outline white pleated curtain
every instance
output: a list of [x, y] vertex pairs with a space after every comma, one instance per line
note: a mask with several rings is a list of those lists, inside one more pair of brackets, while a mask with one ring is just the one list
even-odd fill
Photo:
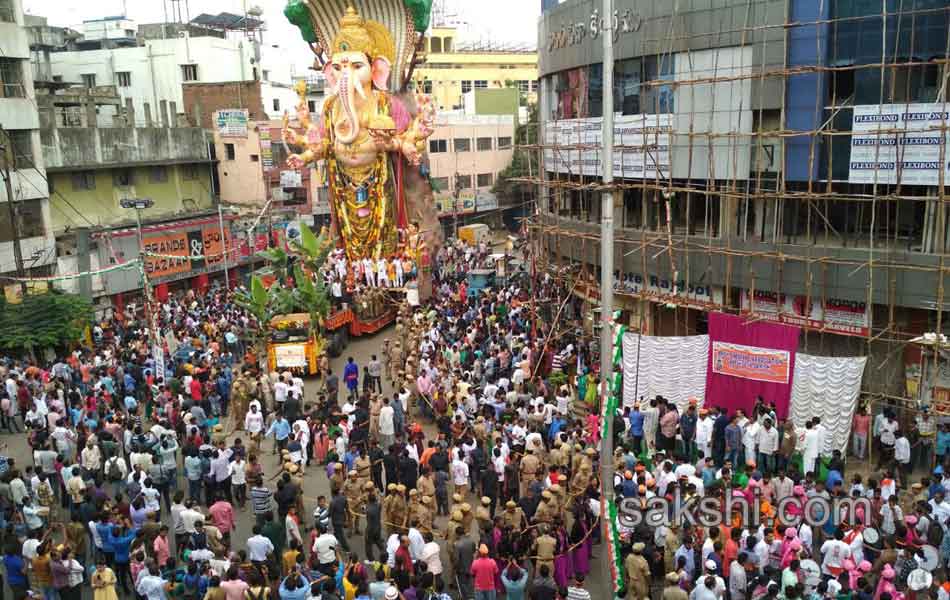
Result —
[[805, 422], [817, 416], [828, 430], [824, 452], [829, 453], [834, 449], [845, 451], [849, 441], [853, 418], [860, 392], [866, 357], [834, 357], [814, 356], [798, 353], [796, 357], [790, 407], [790, 417], [799, 433], [804, 432]]
[[623, 339], [623, 405], [632, 407], [640, 397], [649, 399], [660, 395], [674, 402], [681, 411], [685, 409], [690, 397], [697, 397], [701, 407], [705, 394], [709, 347], [709, 335], [668, 337], [644, 336], [634, 333], [626, 333]]

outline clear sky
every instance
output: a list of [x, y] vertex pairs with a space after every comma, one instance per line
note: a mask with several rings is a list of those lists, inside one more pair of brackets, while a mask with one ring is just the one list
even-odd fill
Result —
[[[461, 35], [460, 39], [486, 39], [537, 44], [537, 20], [540, 13], [541, 0], [446, 0], [450, 12], [454, 9], [460, 21], [467, 23], [467, 35]], [[161, 22], [163, 18], [163, 0], [93, 0], [75, 1], [53, 0], [23, 0], [24, 9], [29, 14], [48, 17], [52, 25], [76, 27], [84, 20], [124, 14], [140, 23]], [[267, 44], [280, 44], [290, 49], [293, 55], [291, 60], [303, 63], [310, 61], [310, 52], [303, 43], [296, 29], [291, 26], [281, 14], [286, 0], [246, 0], [247, 7], [259, 5], [263, 10], [268, 29], [264, 39]], [[203, 12], [213, 14], [224, 12], [242, 13], [245, 0], [179, 0], [183, 13], [186, 3], [191, 19]], [[166, 5], [172, 5], [171, 0], [165, 0]]]

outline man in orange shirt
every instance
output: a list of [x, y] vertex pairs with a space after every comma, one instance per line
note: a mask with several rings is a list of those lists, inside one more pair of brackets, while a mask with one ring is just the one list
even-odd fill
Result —
[[429, 440], [427, 447], [423, 452], [419, 460], [420, 465], [424, 467], [427, 466], [430, 459], [436, 452], [436, 446], [434, 440]]

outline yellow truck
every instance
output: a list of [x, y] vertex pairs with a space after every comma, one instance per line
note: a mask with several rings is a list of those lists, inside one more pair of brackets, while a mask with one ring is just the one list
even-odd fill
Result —
[[296, 313], [276, 316], [271, 320], [268, 344], [268, 363], [271, 371], [279, 371], [288, 370], [308, 375], [314, 375], [318, 372], [320, 356], [324, 350], [324, 339], [317, 334], [311, 334], [310, 317], [307, 313]]
[[469, 245], [476, 246], [483, 242], [487, 244], [491, 244], [491, 235], [490, 228], [485, 224], [472, 224], [458, 227], [458, 238]]

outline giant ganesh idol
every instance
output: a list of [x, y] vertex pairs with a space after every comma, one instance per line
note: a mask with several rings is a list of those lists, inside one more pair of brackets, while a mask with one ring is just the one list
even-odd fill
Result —
[[294, 119], [285, 114], [283, 140], [299, 152], [290, 156], [287, 163], [295, 169], [325, 161], [331, 208], [333, 233], [340, 251], [351, 265], [381, 260], [399, 260], [424, 270], [430, 254], [440, 242], [440, 230], [424, 160], [425, 140], [433, 133], [434, 108], [430, 97], [408, 91], [422, 33], [428, 25], [430, 0], [292, 0], [284, 11], [317, 55], [317, 67], [323, 70], [330, 91], [319, 114], [310, 114], [303, 93]]

